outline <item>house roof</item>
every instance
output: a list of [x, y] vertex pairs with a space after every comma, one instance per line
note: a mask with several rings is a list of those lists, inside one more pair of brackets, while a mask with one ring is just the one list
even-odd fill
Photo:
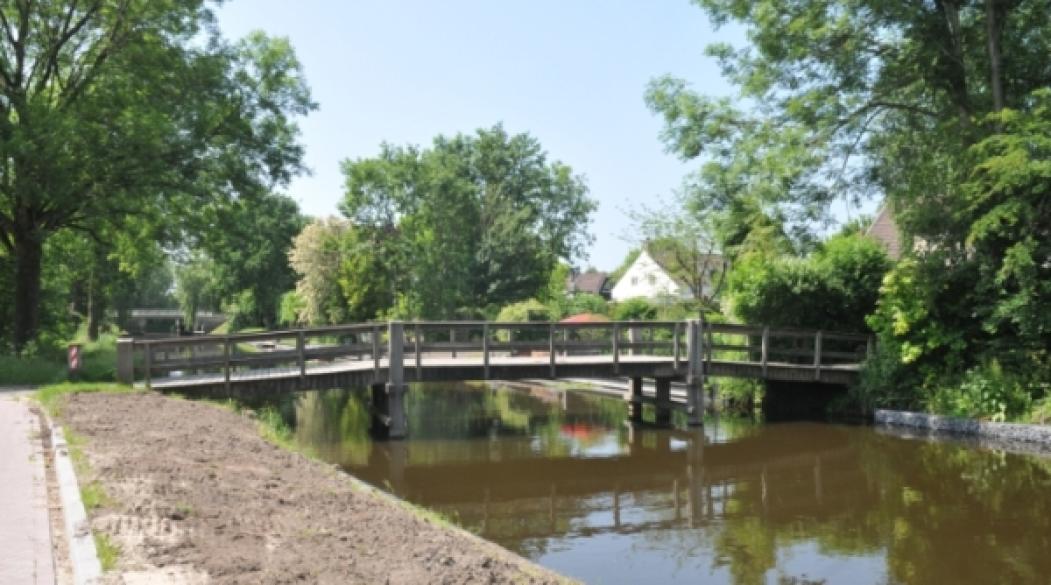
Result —
[[[684, 269], [676, 258], [674, 250], [662, 246], [646, 245], [644, 249], [651, 259], [656, 263], [671, 277], [681, 285], [686, 286], [690, 279], [690, 275], [683, 274]], [[711, 254], [701, 254], [697, 259], [697, 270], [721, 270], [724, 259], [721, 254], [713, 253]]]
[[608, 287], [609, 276], [607, 272], [596, 271], [591, 271], [569, 276], [567, 279], [567, 289], [574, 292], [595, 294], [600, 296]]
[[570, 316], [561, 320], [560, 323], [592, 323], [609, 322], [610, 318], [604, 315], [592, 313], [581, 313], [579, 314]]
[[886, 250], [889, 257], [895, 260], [901, 259], [901, 240], [900, 233], [897, 227], [893, 212], [889, 204], [884, 204], [871, 225], [866, 232], [867, 236], [871, 237], [883, 245]]

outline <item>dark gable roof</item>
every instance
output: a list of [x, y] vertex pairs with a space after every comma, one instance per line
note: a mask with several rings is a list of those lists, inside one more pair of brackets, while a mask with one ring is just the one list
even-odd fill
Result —
[[609, 274], [605, 272], [593, 271], [572, 275], [567, 279], [567, 288], [573, 292], [588, 293], [599, 295], [603, 294], [608, 287]]
[[894, 260], [900, 259], [902, 250], [900, 234], [896, 224], [893, 211], [889, 204], [885, 203], [868, 229], [866, 235], [874, 239], [883, 245], [886, 250], [889, 257]]
[[[645, 247], [647, 253], [667, 274], [681, 285], [686, 286], [692, 275], [683, 274], [684, 269], [680, 266], [673, 251], [665, 247], [650, 244]], [[698, 258], [697, 270], [722, 271], [724, 260], [722, 254], [701, 254]]]

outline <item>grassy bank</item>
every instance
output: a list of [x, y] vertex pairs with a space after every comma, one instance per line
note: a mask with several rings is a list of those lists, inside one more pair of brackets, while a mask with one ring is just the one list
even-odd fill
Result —
[[0, 355], [0, 385], [29, 386], [40, 386], [56, 384], [66, 381], [103, 382], [114, 382], [116, 374], [116, 345], [117, 335], [114, 331], [102, 334], [97, 341], [88, 341], [85, 335], [78, 335], [73, 342], [81, 345], [81, 369], [73, 374], [68, 369], [64, 350], [57, 348], [41, 354], [28, 356]]

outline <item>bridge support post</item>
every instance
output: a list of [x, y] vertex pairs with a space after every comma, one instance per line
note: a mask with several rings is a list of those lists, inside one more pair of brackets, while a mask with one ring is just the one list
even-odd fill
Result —
[[128, 337], [122, 337], [117, 340], [117, 378], [118, 382], [129, 385], [134, 383], [134, 343], [132, 338]]
[[656, 392], [655, 409], [655, 424], [658, 426], [669, 426], [671, 423], [671, 378], [663, 377], [659, 377], [655, 379]]
[[393, 439], [405, 438], [407, 432], [407, 420], [405, 404], [405, 395], [407, 391], [404, 376], [404, 325], [400, 322], [389, 322], [388, 379], [386, 384], [380, 383], [372, 384], [373, 420], [373, 429], [378, 435]]
[[630, 387], [624, 398], [627, 404], [628, 421], [637, 424], [642, 422], [642, 416], [643, 408], [642, 399], [643, 381], [641, 377], [632, 377], [630, 380]]
[[688, 425], [693, 426], [699, 426], [703, 424], [704, 405], [704, 363], [703, 340], [700, 320], [689, 320], [687, 324], [687, 351], [688, 361], [686, 381], [688, 412]]

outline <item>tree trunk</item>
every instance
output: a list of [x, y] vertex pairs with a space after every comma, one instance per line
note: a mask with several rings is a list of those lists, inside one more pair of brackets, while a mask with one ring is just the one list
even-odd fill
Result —
[[97, 280], [93, 275], [89, 293], [88, 318], [87, 333], [89, 341], [98, 341], [100, 331], [102, 318], [105, 310], [105, 300], [99, 289], [100, 287]]
[[39, 320], [43, 244], [43, 237], [37, 230], [16, 230], [14, 236], [15, 276], [15, 285], [13, 342], [16, 353], [21, 353], [29, 342], [33, 340], [38, 332]]
[[996, 0], [985, 0], [986, 23], [990, 64], [990, 82], [993, 104], [993, 111], [998, 112], [1004, 108], [1003, 82], [1001, 68], [1001, 49], [1000, 45], [1001, 31], [997, 11]]
[[947, 51], [949, 55], [949, 62], [946, 70], [947, 84], [951, 99], [955, 105], [957, 110], [961, 132], [961, 137], [965, 145], [970, 144], [971, 118], [972, 109], [970, 102], [967, 79], [967, 73], [964, 61], [963, 43], [961, 25], [957, 0], [937, 0], [936, 4], [943, 14], [946, 21], [947, 43]]

